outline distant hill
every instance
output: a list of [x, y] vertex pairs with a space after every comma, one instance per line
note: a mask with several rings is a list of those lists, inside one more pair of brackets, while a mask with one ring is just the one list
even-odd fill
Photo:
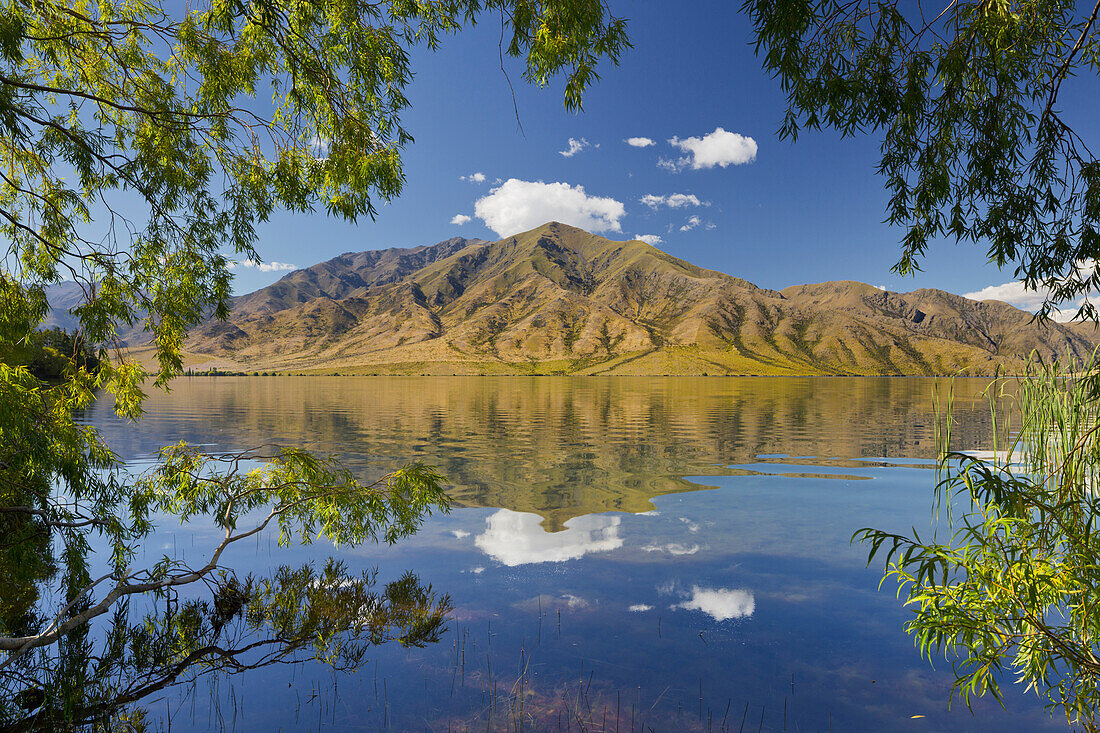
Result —
[[70, 281], [63, 281], [46, 287], [46, 296], [50, 309], [42, 325], [45, 329], [57, 327], [68, 332], [75, 332], [79, 327], [79, 323], [69, 310], [84, 302], [85, 296], [83, 289], [77, 283]]
[[[58, 328], [70, 333], [75, 333], [80, 327], [78, 319], [72, 315], [71, 310], [83, 304], [87, 297], [82, 286], [73, 281], [62, 281], [46, 287], [46, 297], [50, 307], [46, 317], [40, 327], [43, 329]], [[133, 346], [145, 343], [148, 339], [143, 322], [144, 312], [140, 312], [137, 324], [131, 328], [121, 324], [118, 333], [119, 340], [124, 344]]]
[[186, 345], [189, 352], [229, 360], [245, 369], [369, 373], [759, 374], [988, 374], [998, 366], [1018, 369], [1034, 350], [1043, 356], [1088, 354], [1096, 343], [1095, 330], [1032, 320], [1030, 314], [998, 301], [975, 302], [943, 291], [925, 289], [899, 295], [847, 280], [768, 291], [739, 278], [692, 265], [640, 241], [615, 242], [563, 224], [550, 223], [525, 233], [493, 242], [455, 238], [431, 246], [352, 253], [287, 275], [275, 284], [233, 300], [228, 321], [212, 321], [194, 330]]

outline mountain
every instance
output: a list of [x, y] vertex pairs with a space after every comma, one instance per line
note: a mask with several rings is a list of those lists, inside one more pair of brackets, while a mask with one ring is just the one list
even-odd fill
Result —
[[998, 301], [975, 302], [943, 291], [924, 289], [902, 295], [847, 281], [789, 287], [781, 291], [759, 288], [745, 280], [693, 265], [639, 241], [615, 242], [560, 223], [553, 223], [495, 242], [455, 238], [431, 246], [352, 253], [287, 275], [275, 284], [233, 300], [228, 321], [212, 321], [194, 330], [185, 347], [193, 354], [222, 358], [244, 369], [366, 373], [774, 374], [988, 374], [998, 367], [1019, 368], [1035, 350], [1044, 358], [1065, 354], [1088, 355], [1097, 340], [1090, 332], [1051, 322], [1034, 323], [1030, 314]]
[[[85, 302], [86, 296], [83, 286], [73, 281], [62, 281], [46, 287], [45, 294], [50, 307], [40, 327], [46, 329], [57, 327], [69, 332], [76, 332], [80, 327], [80, 323], [71, 311]], [[148, 338], [144, 331], [144, 312], [142, 311], [135, 326], [118, 325], [118, 338], [124, 344], [143, 344]]]
[[63, 281], [46, 287], [46, 298], [50, 308], [41, 328], [52, 328], [57, 327], [70, 332], [76, 331], [79, 327], [79, 321], [70, 313], [70, 309], [77, 307], [85, 301], [85, 294], [80, 285], [71, 281]]

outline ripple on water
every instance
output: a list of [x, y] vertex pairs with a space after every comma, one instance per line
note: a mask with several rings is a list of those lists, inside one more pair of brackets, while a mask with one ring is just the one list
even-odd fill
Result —
[[[904, 530], [929, 518], [934, 441], [929, 379], [350, 378], [181, 378], [170, 395], [151, 394], [140, 429], [125, 426], [101, 403], [85, 415], [127, 460], [147, 460], [160, 445], [186, 439], [230, 450], [268, 443], [308, 446], [339, 455], [365, 479], [417, 458], [441, 467], [462, 509], [429, 521], [420, 534], [391, 548], [281, 548], [257, 541], [253, 552], [236, 557], [242, 571], [267, 572], [274, 564], [313, 561], [332, 551], [356, 570], [380, 566], [386, 579], [410, 567], [455, 598], [456, 616], [441, 643], [422, 650], [382, 649], [373, 656], [381, 666], [339, 679], [338, 692], [324, 692], [325, 673], [310, 668], [243, 679], [240, 694], [251, 701], [244, 728], [286, 727], [297, 703], [271, 690], [316, 689], [334, 728], [506, 728], [521, 701], [528, 729], [556, 729], [557, 714], [571, 710], [588, 729], [610, 729], [616, 707], [626, 731], [629, 711], [655, 730], [717, 730], [744, 715], [766, 729], [780, 730], [786, 708], [791, 729], [885, 730], [902, 728], [917, 713], [930, 730], [966, 730], [975, 720], [963, 709], [946, 710], [946, 671], [930, 669], [900, 629], [907, 616], [890, 591], [878, 592], [879, 573], [849, 541], [853, 530], [870, 525]], [[981, 380], [962, 380], [954, 388], [961, 447], [985, 446], [989, 425]], [[1035, 730], [1051, 724], [1034, 699], [1014, 696], [1006, 714], [982, 703], [979, 720], [1000, 730]], [[197, 532], [170, 547], [190, 547]]]

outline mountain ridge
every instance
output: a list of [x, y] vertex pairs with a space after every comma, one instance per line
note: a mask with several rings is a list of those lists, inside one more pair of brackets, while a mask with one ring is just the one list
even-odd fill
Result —
[[456, 237], [433, 245], [349, 253], [289, 274], [272, 285], [231, 300], [228, 321], [207, 323], [193, 330], [185, 346], [190, 353], [228, 361], [247, 370], [337, 371], [344, 373], [786, 374], [986, 374], [999, 368], [1020, 369], [1035, 350], [1043, 357], [1088, 354], [1098, 341], [1084, 329], [1071, 329], [1052, 321], [1034, 322], [1030, 314], [998, 301], [973, 301], [933, 288], [897, 294], [850, 280], [791, 286], [780, 291], [761, 288], [739, 277], [699, 267], [640, 241], [616, 242], [555, 221], [494, 242]]

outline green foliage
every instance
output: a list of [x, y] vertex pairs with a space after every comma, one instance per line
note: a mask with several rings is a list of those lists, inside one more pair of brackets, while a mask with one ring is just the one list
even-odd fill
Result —
[[[832, 128], [847, 136], [870, 132], [882, 135], [879, 169], [889, 193], [888, 220], [906, 228], [896, 272], [915, 272], [931, 240], [942, 236], [987, 245], [990, 261], [1008, 267], [1032, 289], [1050, 288], [1044, 316], [1061, 301], [1085, 297], [1078, 314], [1096, 320], [1100, 315], [1086, 297], [1100, 287], [1100, 163], [1058, 104], [1066, 80], [1100, 74], [1100, 2], [1082, 5], [1064, 0], [1027, 0], [1023, 2], [953, 2], [934, 9], [889, 0], [865, 4], [818, 0], [746, 0], [743, 7], [755, 23], [757, 52], [783, 85], [789, 106], [779, 134], [795, 140], [802, 129]], [[1094, 528], [1098, 510], [1100, 378], [1089, 364], [1048, 365], [1022, 379], [1013, 397], [1022, 422], [1007, 451], [992, 462], [946, 451], [938, 498], [953, 534], [945, 542], [863, 529], [854, 536], [887, 556], [887, 573], [916, 614], [907, 626], [925, 655], [944, 652], [955, 661], [956, 689], [968, 701], [987, 692], [999, 696], [1002, 676], [1011, 671], [1073, 721], [1091, 730], [1097, 727], [1100, 613], [1096, 612], [1100, 548]], [[952, 503], [967, 508], [958, 519], [951, 516]]]
[[[402, 0], [373, 4], [344, 0], [323, 3], [214, 0], [173, 13], [153, 3], [76, 1], [0, 6], [0, 130], [7, 144], [0, 165], [0, 231], [10, 243], [4, 274], [3, 311], [19, 310], [16, 328], [0, 328], [0, 342], [16, 342], [44, 312], [44, 287], [66, 276], [84, 286], [87, 301], [73, 309], [90, 344], [111, 344], [118, 325], [142, 318], [156, 343], [160, 382], [181, 371], [180, 348], [186, 329], [213, 313], [224, 317], [230, 288], [226, 251], [255, 260], [255, 227], [277, 208], [299, 211], [321, 210], [351, 220], [376, 214], [376, 201], [398, 196], [404, 181], [399, 153], [413, 139], [401, 121], [413, 47], [437, 48], [446, 36], [498, 12], [509, 31], [508, 53], [526, 60], [525, 78], [542, 86], [564, 74], [566, 107], [579, 110], [582, 91], [596, 79], [600, 59], [616, 62], [627, 46], [624, 20], [610, 16], [602, 3], [585, 0], [406, 2]], [[109, 372], [103, 384], [121, 393], [136, 389], [132, 375], [120, 369]], [[125, 409], [137, 409], [137, 400], [123, 400]]]
[[[358, 544], [368, 540], [392, 543], [415, 532], [422, 517], [432, 509], [449, 505], [441, 487], [442, 477], [433, 469], [416, 462], [367, 487], [332, 459], [322, 459], [302, 450], [284, 449], [260, 467], [245, 471], [240, 467], [243, 459], [255, 460], [254, 453], [215, 458], [184, 443], [161, 450], [162, 463], [151, 475], [134, 484], [130, 501], [132, 514], [145, 518], [153, 510], [177, 516], [186, 523], [196, 515], [209, 515], [215, 525], [230, 533], [235, 530], [241, 517], [270, 506], [280, 529], [280, 543], [285, 544], [296, 534], [301, 542], [308, 544], [320, 535], [337, 544]], [[229, 471], [220, 474], [212, 470], [221, 459], [232, 464]]]
[[36, 331], [27, 335], [20, 344], [4, 344], [4, 348], [0, 352], [0, 362], [11, 365], [24, 366], [37, 378], [48, 381], [56, 381], [64, 378], [68, 369], [81, 368], [93, 373], [98, 370], [99, 360], [94, 351], [83, 339], [80, 333], [69, 333], [59, 328], [55, 327], [50, 329]]
[[[0, 665], [1, 706], [37, 702], [42, 684], [52, 696], [35, 724], [48, 728], [84, 722], [105, 709], [100, 687], [134, 669], [134, 634], [123, 624], [127, 599], [170, 595], [178, 585], [214, 582], [222, 552], [231, 544], [277, 523], [281, 541], [392, 542], [411, 533], [431, 510], [448, 508], [438, 473], [417, 463], [364, 486], [333, 461], [288, 448], [269, 455], [208, 456], [185, 444], [165, 450], [158, 470], [131, 483], [98, 433], [78, 422], [80, 411], [106, 391], [120, 416], [140, 417], [147, 370], [125, 356], [117, 335], [121, 327], [143, 323], [155, 346], [157, 387], [182, 372], [182, 343], [188, 328], [211, 316], [226, 316], [230, 287], [229, 256], [257, 260], [256, 228], [277, 210], [324, 212], [355, 221], [399, 194], [405, 181], [400, 155], [413, 138], [402, 123], [414, 49], [438, 47], [448, 35], [498, 15], [509, 54], [523, 59], [525, 79], [543, 86], [562, 75], [566, 108], [576, 110], [602, 59], [615, 63], [628, 45], [624, 22], [591, 0], [306, 1], [214, 0], [169, 8], [143, 0], [0, 2], [0, 234], [9, 244], [0, 265]], [[431, 639], [447, 608], [408, 576], [374, 597], [330, 564], [321, 575], [286, 571], [254, 583], [223, 576], [224, 596], [168, 619], [160, 641], [171, 652], [137, 666], [179, 676], [164, 665], [204, 638], [216, 638], [239, 610], [255, 633], [262, 627], [290, 649], [308, 639], [325, 658], [356, 658], [342, 638], [381, 642], [396, 625], [405, 644]], [[202, 568], [163, 558], [148, 569], [132, 567], [157, 511], [217, 525], [225, 535]], [[47, 314], [46, 288], [65, 279], [76, 281], [84, 298], [69, 310], [80, 326], [76, 335], [37, 331]], [[89, 573], [92, 539], [111, 548], [110, 572], [95, 580]], [[107, 613], [115, 616], [105, 649], [97, 652], [88, 624]]]
[[915, 614], [905, 626], [927, 658], [943, 653], [954, 663], [955, 689], [969, 705], [973, 698], [989, 693], [1000, 699], [1002, 680], [1009, 674], [1045, 698], [1051, 711], [1061, 710], [1069, 723], [1097, 731], [1100, 708], [1100, 499], [1100, 374], [1094, 362], [1044, 365], [1014, 382], [1016, 391], [1006, 396], [1007, 379], [994, 384], [994, 399], [1009, 399], [1019, 422], [1011, 441], [989, 459], [949, 451], [949, 434], [945, 430], [939, 487], [949, 538], [908, 536], [863, 528], [853, 537], [870, 545], [869, 562], [879, 555], [887, 557], [887, 579], [897, 582], [899, 595]]
[[[765, 68], [781, 80], [789, 105], [780, 136], [796, 139], [801, 129], [833, 128], [848, 136], [870, 131], [882, 135], [880, 170], [890, 194], [888, 220], [907, 228], [896, 270], [904, 275], [917, 269], [930, 240], [940, 236], [988, 244], [989, 258], [999, 266], [1015, 265], [1016, 275], [1032, 287], [1051, 287], [1047, 310], [1059, 301], [1076, 298], [1100, 288], [1100, 271], [1090, 266], [1100, 253], [1100, 163], [1057, 104], [1062, 86], [1070, 78], [1100, 73], [1100, 4], [1091, 7], [1066, 0], [1028, 0], [1024, 2], [951, 2], [936, 10], [890, 0], [873, 3], [842, 3], [831, 0], [746, 0], [743, 7], [755, 23], [757, 52], [763, 55]], [[1087, 301], [1081, 312], [1095, 319], [1098, 313]]]

